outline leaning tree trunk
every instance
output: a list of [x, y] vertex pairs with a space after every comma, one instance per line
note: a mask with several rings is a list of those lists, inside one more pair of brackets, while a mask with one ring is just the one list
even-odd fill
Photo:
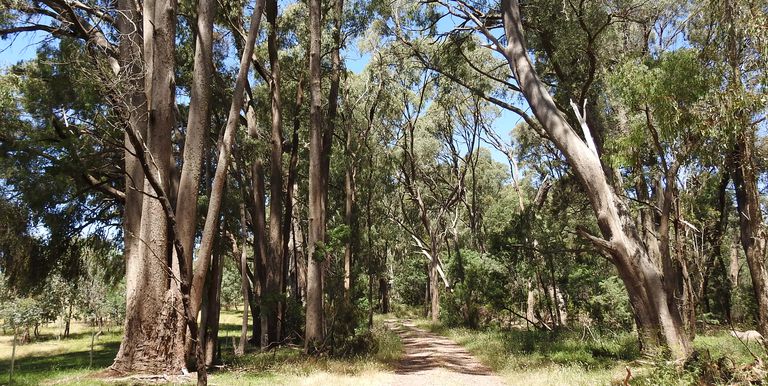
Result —
[[[179, 238], [184, 251], [187, 251], [185, 266], [187, 277], [192, 277], [194, 243], [197, 221], [197, 199], [199, 190], [201, 170], [207, 135], [210, 129], [210, 108], [211, 88], [213, 69], [213, 45], [212, 41], [213, 29], [213, 20], [215, 16], [215, 0], [200, 0], [197, 6], [197, 30], [194, 57], [194, 63], [187, 129], [184, 144], [182, 168], [176, 198], [176, 217], [178, 222]], [[195, 354], [192, 350], [192, 337], [188, 336], [186, 344], [187, 358], [193, 358]], [[173, 261], [177, 260], [174, 252]]]
[[573, 169], [594, 210], [603, 239], [581, 232], [611, 257], [627, 289], [636, 318], [641, 341], [645, 350], [661, 345], [667, 346], [675, 359], [685, 359], [690, 351], [690, 345], [683, 328], [679, 311], [669, 301], [663, 285], [662, 274], [650, 258], [635, 227], [631, 214], [622, 199], [614, 193], [605, 176], [596, 151], [585, 144], [565, 119], [563, 114], [556, 106], [545, 85], [539, 79], [527, 53], [523, 32], [518, 0], [502, 0], [503, 20], [507, 44], [503, 49], [503, 53], [520, 86], [523, 94], [537, 119], [550, 138], [563, 154]]
[[192, 313], [196, 315], [200, 307], [207, 270], [210, 263], [215, 231], [218, 227], [219, 214], [223, 199], [223, 193], [226, 182], [230, 158], [230, 154], [239, 122], [244, 99], [244, 92], [255, 43], [258, 34], [261, 18], [264, 8], [265, 0], [257, 0], [251, 20], [236, 79], [222, 143], [219, 149], [218, 159], [214, 176], [198, 258], [195, 264], [191, 290]]

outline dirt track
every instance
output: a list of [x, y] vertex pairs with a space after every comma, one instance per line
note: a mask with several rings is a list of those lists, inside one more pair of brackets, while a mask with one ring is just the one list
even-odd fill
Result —
[[487, 367], [483, 365], [466, 350], [451, 340], [418, 328], [409, 320], [388, 320], [385, 325], [400, 336], [403, 343], [404, 352], [403, 357], [396, 367], [393, 381], [388, 384], [401, 386], [420, 385], [470, 385], [475, 386], [494, 385], [504, 385], [504, 382]]

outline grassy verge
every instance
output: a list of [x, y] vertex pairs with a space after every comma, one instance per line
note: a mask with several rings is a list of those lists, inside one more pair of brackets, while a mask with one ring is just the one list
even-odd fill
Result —
[[402, 343], [397, 335], [383, 327], [383, 317], [376, 317], [372, 331], [373, 348], [368, 352], [354, 357], [340, 358], [325, 356], [316, 357], [305, 355], [301, 349], [287, 347], [265, 352], [250, 352], [246, 355], [238, 358], [231, 355], [232, 350], [225, 352], [224, 362], [228, 364], [224, 370], [213, 373], [211, 379], [213, 383], [225, 385], [267, 385], [322, 384], [345, 385], [373, 384], [386, 382], [387, 372], [402, 356]]
[[[621, 384], [626, 374], [625, 366], [629, 366], [633, 374], [632, 385], [676, 385], [695, 384], [701, 372], [698, 368], [680, 369], [662, 362], [654, 363], [644, 360], [639, 353], [635, 334], [626, 333], [583, 338], [579, 333], [567, 331], [555, 334], [538, 331], [512, 330], [471, 330], [464, 328], [449, 328], [422, 320], [418, 323], [420, 327], [450, 338], [466, 348], [501, 376], [510, 385], [598, 385]], [[725, 355], [737, 368], [752, 361], [748, 351], [725, 331], [719, 331], [706, 336], [698, 336], [694, 341], [694, 347], [701, 354], [715, 361]], [[753, 351], [759, 349], [753, 345]]]
[[[283, 348], [263, 353], [254, 350], [239, 358], [233, 356], [233, 337], [239, 337], [241, 314], [236, 311], [223, 311], [221, 317], [220, 338], [224, 367], [210, 374], [211, 383], [219, 385], [302, 384], [319, 384], [330, 383], [344, 385], [375, 383], [377, 379], [384, 381], [387, 369], [401, 357], [402, 345], [397, 335], [383, 328], [383, 318], [376, 318], [372, 333], [373, 349], [368, 353], [350, 358], [313, 357], [304, 355], [300, 348]], [[30, 343], [17, 346], [17, 352], [13, 385], [37, 385], [41, 384], [74, 385], [115, 384], [88, 377], [90, 375], [111, 365], [122, 337], [121, 331], [113, 329], [99, 337], [94, 346], [93, 366], [89, 368], [90, 354], [91, 328], [81, 325], [75, 325], [70, 338], [58, 340], [56, 328], [41, 328], [41, 338]], [[12, 336], [0, 335], [0, 386], [8, 383], [12, 342]]]
[[628, 336], [620, 336], [615, 339], [582, 340], [579, 336], [563, 333], [556, 335], [538, 331], [512, 330], [487, 330], [481, 331], [462, 328], [449, 328], [420, 321], [420, 326], [433, 332], [450, 338], [466, 348], [482, 362], [493, 369], [510, 385], [603, 385], [610, 384], [624, 375], [625, 371], [622, 361], [631, 360], [637, 355], [632, 338]]

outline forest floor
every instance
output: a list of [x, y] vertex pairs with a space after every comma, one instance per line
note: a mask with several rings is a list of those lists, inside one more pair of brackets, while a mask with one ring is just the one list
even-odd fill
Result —
[[[554, 335], [539, 331], [449, 328], [420, 319], [376, 317], [372, 334], [376, 349], [368, 353], [346, 358], [305, 356], [299, 347], [289, 347], [263, 352], [253, 349], [240, 358], [233, 355], [233, 337], [239, 335], [239, 312], [227, 311], [222, 314], [220, 333], [224, 366], [210, 374], [210, 385], [440, 385], [599, 385], [622, 384], [626, 366], [630, 367], [634, 376], [631, 385], [673, 385], [694, 384], [697, 378], [693, 372], [682, 372], [662, 363], [647, 362], [639, 356], [634, 335], [627, 333], [599, 335], [586, 339], [576, 331]], [[111, 364], [120, 342], [121, 331], [113, 327], [95, 340], [91, 357], [91, 339], [93, 328], [76, 323], [69, 339], [56, 339], [61, 326], [50, 326], [41, 329], [41, 337], [18, 347], [13, 385], [108, 385], [139, 384], [135, 381], [109, 382], [92, 376]], [[749, 353], [723, 330], [715, 330], [697, 336], [694, 347], [714, 359], [726, 356], [738, 367], [752, 362]], [[12, 337], [0, 334], [0, 385], [7, 384]]]

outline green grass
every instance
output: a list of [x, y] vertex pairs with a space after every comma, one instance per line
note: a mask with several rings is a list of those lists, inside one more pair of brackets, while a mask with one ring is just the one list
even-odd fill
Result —
[[[93, 380], [83, 380], [88, 374], [111, 365], [119, 346], [122, 333], [114, 329], [110, 332], [104, 333], [95, 341], [93, 356], [93, 367], [89, 369], [91, 336], [92, 330], [88, 327], [78, 324], [74, 324], [69, 339], [57, 339], [58, 329], [51, 327], [41, 328], [41, 338], [27, 344], [17, 346], [13, 380], [13, 385], [37, 385], [51, 379], [69, 379], [68, 384], [79, 385], [95, 384]], [[0, 384], [7, 384], [10, 371], [10, 360], [12, 349], [12, 336], [0, 336]]]
[[[565, 331], [555, 334], [538, 331], [514, 330], [472, 330], [464, 328], [450, 328], [419, 319], [418, 325], [433, 332], [450, 338], [466, 348], [501, 376], [510, 385], [598, 385], [621, 384], [626, 374], [625, 366], [629, 366], [633, 374], [632, 385], [682, 385], [695, 383], [701, 370], [679, 368], [662, 361], [657, 363], [649, 362], [640, 355], [635, 334], [627, 333], [584, 338], [576, 331]], [[706, 336], [700, 334], [694, 341], [694, 349], [715, 361], [725, 355], [738, 367], [753, 361], [747, 350], [726, 331], [718, 331]], [[765, 357], [765, 353], [753, 343], [752, 351]]]
[[[233, 337], [239, 338], [241, 313], [235, 311], [223, 311], [220, 320], [220, 339], [225, 367], [210, 374], [211, 383], [221, 385], [295, 384], [300, 382], [313, 384], [326, 383], [337, 385], [351, 385], [374, 382], [380, 378], [383, 382], [389, 369], [402, 356], [402, 345], [397, 335], [383, 328], [383, 318], [376, 318], [373, 333], [376, 348], [373, 352], [351, 358], [314, 357], [305, 355], [300, 348], [282, 348], [263, 353], [253, 349], [244, 356], [236, 358], [233, 354]], [[17, 352], [13, 385], [55, 384], [60, 385], [116, 385], [102, 380], [91, 378], [93, 374], [111, 365], [118, 349], [122, 335], [120, 329], [101, 335], [94, 346], [93, 368], [89, 368], [91, 328], [75, 323], [70, 338], [60, 340], [56, 338], [58, 331], [55, 327], [41, 329], [41, 338], [24, 345], [17, 346]], [[13, 337], [0, 335], [0, 385], [7, 385]]]
[[450, 338], [466, 348], [482, 362], [499, 374], [509, 385], [603, 385], [610, 384], [624, 375], [623, 361], [634, 359], [638, 355], [634, 339], [628, 334], [611, 339], [601, 338], [594, 340], [590, 338], [583, 340], [576, 333], [564, 332], [553, 334], [539, 331], [513, 330], [472, 330], [464, 328], [449, 328], [420, 321], [421, 327]]

